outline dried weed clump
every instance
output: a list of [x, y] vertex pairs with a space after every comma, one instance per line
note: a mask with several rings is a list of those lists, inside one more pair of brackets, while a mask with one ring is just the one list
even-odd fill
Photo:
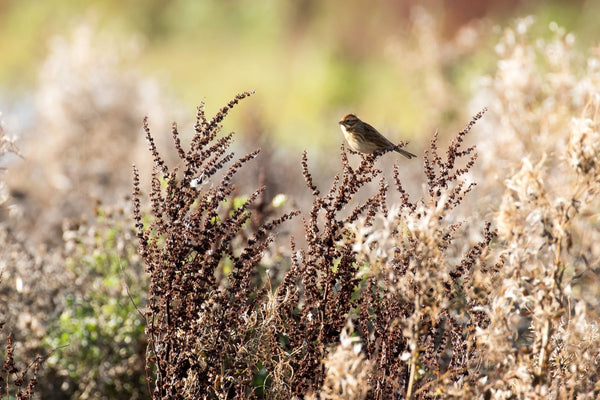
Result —
[[252, 93], [241, 93], [210, 120], [206, 119], [202, 105], [198, 110], [194, 136], [187, 152], [181, 145], [175, 124], [172, 131], [177, 152], [184, 165], [182, 169], [170, 171], [157, 150], [147, 124], [145, 128], [155, 163], [150, 196], [153, 217], [145, 223], [140, 207], [139, 175], [135, 169], [134, 213], [140, 242], [140, 252], [146, 263], [149, 279], [148, 310], [147, 314], [148, 362], [156, 369], [147, 375], [156, 374], [153, 398], [244, 398], [251, 395], [253, 386], [259, 391], [262, 370], [276, 357], [286, 358], [284, 351], [277, 352], [277, 339], [272, 330], [279, 318], [268, 297], [268, 285], [256, 280], [256, 270], [271, 241], [273, 228], [294, 216], [296, 212], [288, 213], [262, 224], [250, 235], [242, 234], [250, 217], [250, 208], [264, 189], [260, 187], [235, 209], [227, 205], [234, 190], [232, 179], [240, 168], [258, 155], [258, 149], [236, 160], [228, 149], [234, 133], [217, 138], [221, 122], [232, 107]]
[[[481, 170], [486, 174], [479, 179], [486, 191], [493, 190], [499, 195], [503, 188], [498, 184], [518, 168], [516, 164], [526, 157], [532, 160], [533, 165], [545, 155], [554, 156], [545, 163], [550, 175], [554, 175], [553, 169], [556, 164], [553, 160], [564, 156], [567, 148], [573, 119], [588, 118], [593, 112], [590, 108], [593, 104], [600, 88], [600, 54], [597, 48], [591, 51], [591, 55], [587, 56], [577, 49], [575, 36], [554, 23], [550, 24], [551, 38], [543, 39], [534, 35], [531, 28], [535, 21], [532, 16], [517, 21], [514, 27], [509, 27], [504, 30], [495, 49], [499, 59], [494, 73], [482, 78], [476, 88], [476, 93], [472, 101], [474, 108], [484, 103], [490, 110], [476, 136], [479, 150], [486, 156], [481, 159]], [[562, 185], [563, 175], [557, 173], [557, 183]]]
[[[477, 362], [477, 346], [473, 339], [474, 327], [486, 328], [487, 321], [480, 310], [482, 277], [495, 271], [484, 260], [495, 234], [488, 224], [482, 224], [480, 239], [472, 244], [460, 232], [460, 224], [451, 215], [474, 185], [466, 178], [475, 161], [474, 147], [464, 147], [464, 138], [483, 113], [479, 113], [452, 142], [443, 157], [434, 136], [424, 162], [427, 181], [426, 198], [412, 203], [401, 184], [399, 169], [395, 167], [394, 188], [401, 205], [387, 210], [388, 184], [382, 171], [374, 165], [383, 153], [362, 156], [357, 168], [352, 167], [345, 147], [341, 148], [341, 173], [335, 176], [331, 187], [324, 193], [314, 184], [305, 152], [301, 170], [314, 199], [310, 212], [303, 219], [306, 244], [301, 249], [291, 240], [291, 266], [276, 289], [258, 275], [258, 267], [270, 243], [274, 228], [297, 213], [288, 213], [257, 228], [253, 235], [242, 234], [253, 203], [263, 189], [259, 189], [235, 210], [226, 206], [233, 192], [232, 179], [237, 170], [258, 154], [254, 151], [232, 163], [227, 172], [220, 172], [234, 156], [226, 151], [233, 134], [216, 139], [220, 123], [231, 107], [250, 93], [241, 93], [210, 121], [199, 107], [195, 136], [187, 152], [181, 147], [176, 126], [172, 127], [176, 150], [184, 164], [183, 171], [170, 171], [160, 156], [146, 124], [147, 137], [155, 162], [152, 190], [150, 194], [152, 217], [146, 223], [141, 211], [139, 177], [134, 170], [134, 208], [142, 257], [146, 260], [150, 283], [147, 318], [148, 365], [156, 370], [154, 398], [177, 398], [184, 395], [207, 398], [277, 398], [308, 395], [329, 398], [389, 398], [433, 393], [442, 384], [459, 384]], [[355, 195], [372, 182], [379, 182], [377, 193], [359, 203]], [[349, 353], [347, 343], [334, 351], [341, 337], [355, 346]], [[356, 334], [349, 338], [344, 326], [356, 326]], [[357, 358], [347, 366], [338, 365], [353, 357]], [[336, 375], [346, 383], [335, 383]], [[372, 225], [382, 219], [384, 226]], [[362, 342], [365, 352], [358, 351]]]
[[[30, 363], [24, 367], [18, 367], [15, 362], [15, 346], [12, 335], [8, 335], [6, 342], [5, 352], [2, 358], [4, 358], [0, 372], [0, 388], [3, 392], [2, 396], [8, 398], [16, 398], [20, 400], [29, 400], [33, 398], [35, 388], [38, 383], [38, 373], [44, 361], [43, 357], [38, 356]], [[0, 322], [0, 330], [4, 324]]]
[[[600, 395], [599, 271], [600, 245], [598, 222], [600, 171], [597, 160], [600, 149], [600, 61], [590, 56], [582, 69], [568, 50], [573, 38], [552, 25], [556, 38], [549, 42], [537, 41], [535, 50], [527, 36], [529, 20], [523, 20], [514, 31], [507, 30], [498, 49], [503, 55], [497, 75], [485, 81], [490, 108], [477, 149], [485, 158], [483, 172], [474, 171], [478, 155], [466, 137], [487, 110], [480, 111], [443, 151], [435, 134], [424, 156], [424, 194], [415, 201], [403, 186], [401, 166], [396, 165], [389, 176], [376, 166], [383, 153], [360, 156], [355, 167], [351, 158], [359, 156], [341, 146], [341, 170], [326, 191], [316, 186], [305, 152], [300, 167], [314, 203], [302, 217], [304, 241], [290, 240], [289, 266], [276, 286], [262, 272], [274, 266], [268, 256], [276, 227], [299, 213], [292, 212], [260, 224], [247, 224], [262, 187], [235, 205], [232, 179], [258, 152], [236, 159], [228, 150], [233, 134], [216, 138], [227, 111], [250, 93], [240, 94], [209, 121], [200, 106], [195, 135], [188, 151], [181, 146], [176, 125], [172, 132], [183, 169], [171, 171], [161, 158], [146, 124], [147, 136], [155, 164], [148, 217], [142, 214], [139, 176], [135, 170], [134, 209], [141, 249], [150, 279], [147, 319], [148, 349], [148, 379], [154, 382], [154, 398], [257, 399], [261, 398], [364, 399], [417, 399], [450, 398], [498, 399], [519, 398], [593, 399]], [[364, 192], [377, 187], [369, 198]], [[548, 57], [540, 63], [536, 54]]]
[[351, 324], [343, 330], [340, 336], [340, 342], [327, 357], [324, 361], [326, 373], [322, 388], [318, 396], [322, 399], [366, 399], [369, 393], [370, 387], [367, 383], [373, 370], [374, 363], [366, 358], [362, 350], [362, 345], [359, 337], [353, 334], [353, 328]]
[[496, 75], [486, 79], [486, 101], [490, 105], [491, 117], [482, 127], [480, 144], [489, 150], [485, 165], [504, 179], [504, 185], [492, 184], [497, 180], [487, 176], [485, 191], [499, 200], [495, 221], [498, 231], [498, 252], [503, 266], [489, 295], [491, 300], [485, 310], [490, 322], [487, 328], [478, 331], [477, 336], [486, 357], [479, 389], [484, 389], [494, 398], [522, 397], [539, 398], [597, 398], [600, 392], [599, 276], [600, 240], [598, 221], [600, 182], [598, 155], [600, 151], [599, 115], [600, 105], [600, 60], [597, 53], [587, 58], [573, 48], [575, 37], [552, 23], [550, 28], [555, 36], [550, 40], [535, 40], [529, 32], [532, 18], [518, 21], [516, 29], [507, 28], [497, 49], [501, 57]]
[[[312, 192], [314, 199], [308, 218], [304, 218], [306, 247], [298, 250], [292, 238], [292, 264], [276, 292], [280, 303], [279, 311], [282, 315], [284, 324], [280, 333], [285, 349], [295, 356], [290, 362], [294, 372], [292, 389], [297, 396], [318, 390], [325, 376], [324, 360], [330, 348], [338, 343], [340, 335], [355, 304], [353, 298], [360, 281], [358, 261], [350, 239], [351, 232], [348, 227], [364, 215], [366, 225], [370, 223], [376, 214], [388, 212], [385, 203], [387, 186], [380, 170], [374, 166], [381, 153], [364, 156], [356, 169], [351, 166], [344, 145], [341, 150], [342, 173], [335, 176], [329, 190], [324, 194], [314, 185], [312, 176], [309, 171], [306, 152], [302, 160], [302, 170], [307, 186]], [[374, 180], [379, 180], [379, 191], [363, 202], [357, 204], [356, 195], [361, 189]]]
[[476, 121], [484, 115], [482, 110], [451, 142], [445, 155], [440, 154], [435, 134], [425, 156], [425, 169], [427, 188], [424, 198], [413, 203], [402, 186], [397, 165], [394, 171], [394, 180], [399, 204], [391, 208], [387, 215], [378, 214], [376, 224], [369, 226], [361, 222], [353, 225], [353, 248], [363, 269], [364, 282], [358, 304], [359, 311], [356, 318], [367, 355], [376, 365], [368, 383], [372, 390], [370, 398], [427, 398], [449, 392], [445, 388], [463, 385], [471, 376], [481, 357], [474, 335], [476, 328], [486, 328], [488, 321], [481, 308], [487, 300], [483, 295], [497, 268], [486, 261], [490, 244], [496, 235], [489, 223], [482, 223], [478, 239], [472, 242], [463, 226], [469, 221], [457, 221], [453, 211], [471, 190], [474, 184], [469, 182], [467, 174], [476, 159], [475, 147], [463, 148], [464, 138]]

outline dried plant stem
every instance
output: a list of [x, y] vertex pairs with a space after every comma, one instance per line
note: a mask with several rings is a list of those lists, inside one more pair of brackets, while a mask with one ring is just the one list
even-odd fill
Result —
[[[542, 331], [542, 339], [540, 351], [538, 359], [537, 374], [538, 378], [543, 381], [545, 380], [547, 363], [549, 354], [548, 348], [552, 331], [552, 326], [550, 321], [550, 317], [546, 317], [544, 323]], [[560, 282], [562, 274], [561, 272], [562, 268], [560, 259], [561, 255], [562, 240], [563, 236], [557, 237], [556, 249], [554, 255], [554, 278], [552, 281], [551, 291], [553, 292], [561, 286]], [[563, 223], [560, 228], [564, 230], [565, 224]]]
[[548, 353], [547, 349], [549, 341], [550, 331], [550, 322], [548, 318], [545, 319], [542, 335], [542, 341], [541, 348], [538, 361], [538, 367], [537, 374], [539, 379], [545, 380], [545, 374], [544, 372], [546, 368], [547, 362]]
[[439, 384], [441, 382], [456, 375], [466, 373], [464, 372], [468, 369], [464, 368], [460, 368], [462, 369], [454, 370], [456, 371], [450, 370], [448, 371], [436, 379], [430, 381], [424, 384], [414, 391], [414, 395], [419, 395], [417, 394], [421, 393], [427, 389], [431, 386], [435, 384]]
[[[410, 373], [407, 391], [407, 400], [411, 400], [413, 397], [414, 393], [413, 393], [415, 381], [419, 350], [418, 346], [418, 342], [419, 324], [418, 318], [417, 317], [413, 327], [411, 336], [411, 340], [413, 345], [411, 351]], [[420, 294], [417, 294], [415, 300], [415, 315], [420, 315]]]
[[[540, 351], [538, 359], [537, 371], [536, 372], [539, 379], [545, 381], [548, 358], [550, 353], [548, 349], [550, 341], [550, 337], [553, 331], [550, 319], [552, 317], [546, 317], [544, 323], [542, 331], [542, 339]], [[561, 261], [561, 252], [563, 235], [561, 235], [556, 240], [556, 246], [554, 254], [554, 273], [551, 290], [553, 294], [557, 287], [560, 291], [561, 286], [563, 268]], [[561, 231], [565, 232], [567, 221], [563, 220], [561, 224]], [[563, 218], [567, 219], [569, 207], [564, 213]]]
[[416, 366], [418, 355], [416, 349], [415, 349], [411, 358], [411, 361], [410, 374], [407, 392], [407, 400], [411, 400], [413, 397], [413, 391], [415, 380], [416, 370]]

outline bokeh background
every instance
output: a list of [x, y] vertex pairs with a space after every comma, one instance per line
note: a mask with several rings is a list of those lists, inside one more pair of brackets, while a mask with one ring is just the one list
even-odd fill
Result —
[[482, 77], [496, 69], [496, 46], [502, 27], [527, 14], [537, 19], [531, 30], [540, 37], [551, 37], [550, 21], [577, 35], [576, 46], [588, 49], [600, 34], [600, 27], [594, 19], [600, 9], [598, 1], [411, 1], [250, 1], [184, 0], [160, 1], [4, 1], [0, 2], [0, 108], [7, 135], [16, 137], [23, 159], [9, 158], [2, 161], [11, 163], [8, 179], [14, 197], [20, 200], [10, 210], [31, 225], [37, 221], [33, 234], [46, 241], [60, 237], [63, 216], [77, 217], [95, 200], [111, 202], [129, 193], [130, 164], [148, 162], [141, 125], [142, 117], [148, 115], [153, 133], [169, 147], [171, 121], [179, 122], [183, 137], [190, 136], [195, 107], [204, 101], [210, 116], [238, 91], [255, 90], [257, 94], [228, 118], [225, 129], [236, 131], [240, 141], [263, 148], [263, 152], [284, 166], [270, 171], [271, 195], [279, 191], [278, 178], [292, 179], [286, 168], [298, 166], [300, 151], [307, 149], [319, 170], [333, 167], [342, 137], [337, 122], [346, 112], [354, 112], [394, 140], [410, 140], [409, 148], [419, 153], [436, 129], [442, 137], [453, 131], [484, 105], [471, 102]]
[[[5, 320], [23, 343], [24, 356], [42, 348], [68, 346], [51, 357], [41, 385], [43, 398], [144, 398], [142, 322], [130, 318], [135, 312], [124, 295], [123, 277], [143, 288], [143, 269], [135, 255], [135, 243], [127, 227], [132, 162], [136, 163], [147, 177], [150, 165], [141, 119], [148, 115], [150, 128], [162, 150], [171, 151], [171, 121], [178, 122], [183, 139], [190, 139], [197, 105], [205, 101], [209, 117], [240, 91], [255, 90], [256, 94], [236, 107], [224, 123], [224, 131], [235, 131], [240, 152], [260, 147], [263, 151], [255, 174], [242, 175], [240, 194], [262, 182], [268, 185], [268, 198], [283, 192], [300, 205], [310, 194], [305, 190], [300, 169], [301, 152], [306, 149], [318, 179], [327, 183], [336, 164], [342, 137], [337, 122], [347, 111], [356, 113], [395, 141], [408, 140], [410, 150], [421, 155], [434, 131], [439, 131], [442, 141], [465, 124], [486, 102], [480, 94], [488, 76], [498, 68], [498, 43], [504, 28], [523, 16], [534, 15], [529, 31], [533, 37], [551, 38], [559, 28], [573, 33], [573, 47], [583, 52], [598, 45], [600, 1], [481, 1], [403, 0], [351, 1], [141, 0], [70, 1], [0, 0], [0, 106], [3, 133], [14, 140], [19, 152], [0, 159], [8, 200], [0, 209], [4, 243], [1, 258], [4, 271], [1, 294], [10, 302]], [[404, 171], [409, 191], [418, 194], [422, 172], [420, 163]], [[137, 340], [139, 347], [125, 345]]]

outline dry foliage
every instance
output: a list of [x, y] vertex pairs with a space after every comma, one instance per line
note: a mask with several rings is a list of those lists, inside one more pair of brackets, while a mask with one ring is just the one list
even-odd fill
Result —
[[[5, 350], [2, 355], [2, 368], [0, 371], [0, 396], [8, 399], [14, 396], [20, 400], [30, 400], [38, 383], [38, 372], [42, 365], [44, 360], [41, 356], [36, 356], [30, 364], [24, 367], [19, 367], [15, 359], [15, 344], [11, 333], [6, 338], [6, 343]], [[0, 122], [0, 158], [10, 152], [17, 153], [17, 150], [12, 140], [5, 135], [1, 121]], [[2, 207], [5, 200], [3, 193], [4, 189], [3, 180], [0, 180], [0, 207]], [[0, 321], [0, 331], [2, 331], [5, 324], [4, 315], [2, 315]], [[2, 282], [2, 270], [0, 270], [0, 285]]]
[[[290, 248], [291, 266], [277, 287], [260, 275], [276, 227], [298, 213], [292, 212], [258, 226], [246, 224], [261, 188], [236, 208], [232, 207], [233, 175], [258, 153], [253, 152], [237, 160], [227, 150], [233, 135], [216, 138], [222, 119], [235, 104], [250, 93], [241, 93], [210, 121], [199, 107], [195, 136], [188, 151], [181, 147], [176, 126], [172, 127], [176, 150], [184, 164], [183, 171], [170, 171], [160, 156], [146, 125], [146, 132], [155, 163], [149, 221], [142, 216], [139, 180], [135, 171], [135, 213], [141, 247], [151, 281], [148, 313], [148, 377], [155, 382], [154, 398], [279, 398], [368, 399], [457, 397], [486, 398], [534, 397], [585, 398], [598, 394], [598, 323], [585, 301], [573, 293], [587, 287], [581, 276], [593, 273], [596, 244], [582, 233], [590, 228], [600, 182], [594, 158], [598, 151], [596, 103], [585, 104], [585, 120], [573, 120], [565, 153], [552, 168], [570, 177], [559, 197], [544, 184], [546, 156], [535, 165], [524, 160], [520, 171], [508, 180], [496, 219], [499, 233], [476, 213], [467, 219], [455, 212], [461, 204], [472, 205], [469, 197], [475, 186], [470, 173], [476, 162], [475, 146], [465, 146], [466, 136], [485, 111], [479, 112], [442, 152], [434, 135], [423, 160], [426, 183], [423, 197], [414, 202], [403, 188], [399, 166], [395, 166], [391, 186], [376, 163], [386, 152], [361, 156], [358, 165], [352, 168], [346, 148], [341, 148], [341, 171], [326, 192], [316, 187], [304, 152], [301, 165], [306, 184], [313, 196], [313, 206], [303, 218], [305, 240], [300, 248], [292, 237]], [[356, 196], [375, 184], [379, 190], [362, 202]]]
[[[409, 195], [400, 163], [388, 175], [380, 165], [387, 152], [361, 156], [340, 147], [340, 169], [329, 188], [319, 188], [305, 151], [299, 168], [313, 200], [308, 210], [281, 213], [265, 199], [265, 186], [239, 198], [234, 181], [247, 176], [258, 149], [237, 159], [231, 150], [234, 133], [219, 136], [223, 119], [249, 92], [241, 93], [209, 120], [200, 106], [191, 143], [184, 149], [176, 124], [171, 130], [180, 167], [171, 169], [160, 152], [146, 120], [144, 126], [154, 164], [148, 213], [142, 205], [141, 174], [134, 168], [134, 215], [140, 254], [145, 263], [149, 284], [146, 307], [139, 310], [147, 324], [146, 375], [153, 399], [422, 399], [445, 398], [502, 399], [594, 399], [600, 397], [600, 284], [599, 173], [600, 131], [600, 60], [597, 53], [584, 59], [574, 48], [574, 38], [553, 24], [554, 39], [536, 40], [529, 35], [530, 18], [505, 31], [497, 49], [500, 59], [496, 73], [484, 79], [475, 101], [490, 106], [479, 113], [443, 149], [435, 133], [423, 157], [424, 184], [422, 196]], [[63, 301], [44, 285], [44, 268], [32, 268], [34, 256], [13, 242], [10, 229], [0, 229], [3, 270], [13, 284], [0, 292], [6, 304], [28, 294], [52, 309], [59, 309], [45, 298]], [[0, 382], [4, 397], [31, 398], [43, 359], [39, 357], [22, 369], [14, 356], [17, 337], [8, 336]], [[292, 239], [283, 256], [272, 244], [282, 224], [302, 221], [303, 240]], [[49, 313], [27, 313], [13, 306], [2, 319], [13, 326], [15, 316], [40, 332]], [[126, 380], [138, 365], [134, 357], [105, 376]], [[47, 117], [85, 119], [87, 104]], [[95, 370], [79, 382], [89, 397], [104, 392], [91, 391]], [[467, 144], [469, 133], [477, 122], [479, 161], [474, 147]], [[0, 155], [11, 148], [0, 130]], [[85, 229], [79, 229], [72, 238], [85, 241]], [[107, 117], [119, 112], [112, 105], [104, 111]], [[116, 125], [131, 126], [128, 116]], [[117, 341], [103, 350], [123, 345]]]
[[[426, 198], [412, 203], [401, 185], [397, 166], [393, 182], [401, 205], [389, 211], [386, 202], [388, 184], [375, 162], [386, 152], [363, 156], [357, 168], [351, 166], [344, 146], [341, 150], [342, 170], [325, 193], [314, 185], [305, 152], [302, 161], [302, 172], [315, 200], [304, 222], [306, 247], [299, 249], [291, 239], [291, 267], [275, 290], [257, 274], [262, 255], [268, 250], [274, 228], [297, 213], [288, 213], [257, 228], [253, 235], [241, 235], [252, 204], [263, 189], [256, 191], [236, 210], [223, 205], [233, 192], [232, 177], [257, 151], [236, 160], [224, 174], [225, 165], [235, 157], [226, 151], [233, 134], [217, 139], [219, 124], [231, 107], [250, 93], [241, 93], [209, 121], [199, 107], [195, 136], [187, 152], [181, 147], [176, 126], [172, 127], [176, 150], [184, 164], [183, 171], [170, 171], [160, 156], [147, 126], [146, 133], [155, 163], [151, 196], [152, 219], [145, 225], [141, 214], [139, 178], [134, 170], [134, 208], [142, 256], [146, 260], [150, 283], [147, 333], [149, 337], [148, 366], [156, 368], [154, 398], [279, 398], [318, 392], [324, 384], [332, 392], [333, 361], [323, 364], [349, 320], [354, 321], [367, 355], [357, 354], [377, 366], [368, 373], [362, 368], [355, 368], [363, 380], [353, 393], [370, 398], [410, 397], [419, 392], [428, 393], [435, 382], [460, 382], [479, 358], [473, 338], [475, 327], [487, 327], [478, 276], [495, 272], [483, 260], [494, 234], [488, 223], [481, 227], [481, 239], [472, 245], [455, 244], [461, 224], [452, 220], [452, 211], [473, 188], [464, 177], [475, 162], [474, 147], [464, 148], [464, 138], [484, 112], [480, 112], [456, 137], [442, 156], [435, 135], [424, 160], [428, 187]], [[379, 182], [379, 191], [363, 202], [356, 203], [356, 194], [374, 180]], [[374, 220], [383, 218], [386, 226], [373, 227]]]
[[[159, 155], [146, 124], [145, 128], [155, 164], [151, 192], [152, 218], [145, 230], [142, 220], [138, 174], [135, 170], [135, 217], [137, 222], [141, 256], [145, 259], [150, 280], [146, 331], [149, 338], [148, 362], [156, 368], [155, 398], [188, 398], [245, 396], [262, 362], [267, 363], [273, 355], [270, 348], [273, 338], [261, 333], [274, 316], [264, 300], [269, 287], [255, 282], [256, 267], [272, 240], [271, 233], [275, 227], [296, 214], [292, 212], [260, 225], [252, 235], [246, 237], [241, 233], [250, 216], [249, 210], [264, 188], [258, 188], [237, 210], [223, 205], [233, 194], [232, 178], [245, 163], [256, 157], [258, 150], [236, 160], [213, 186], [212, 181], [235, 156], [228, 150], [233, 134], [217, 139], [219, 124], [231, 108], [250, 93], [241, 93], [209, 121], [205, 116], [203, 106], [198, 109], [196, 133], [187, 152], [181, 147], [177, 127], [173, 125], [173, 136], [178, 155], [184, 163], [183, 171], [170, 171]], [[231, 271], [226, 277], [219, 278], [218, 273], [223, 270]], [[236, 249], [232, 244], [239, 239], [243, 240]]]
[[[2, 396], [9, 399], [13, 396], [20, 400], [31, 400], [34, 393], [34, 390], [38, 382], [38, 372], [44, 361], [41, 356], [37, 356], [30, 364], [23, 368], [16, 365], [14, 356], [15, 348], [13, 341], [12, 335], [7, 336], [3, 366], [0, 372], [0, 387], [3, 391]], [[0, 323], [0, 330], [4, 324]]]
[[[554, 37], [548, 40], [535, 39], [530, 32], [532, 17], [517, 21], [516, 27], [506, 29], [496, 49], [500, 57], [496, 74], [484, 79], [480, 95], [490, 107], [490, 119], [483, 124], [478, 144], [486, 149], [483, 182], [496, 212], [495, 223], [498, 228], [498, 251], [502, 269], [488, 295], [490, 300], [484, 309], [490, 322], [488, 327], [477, 332], [477, 339], [482, 347], [483, 374], [475, 387], [469, 388], [472, 393], [486, 392], [491, 398], [597, 398], [600, 393], [600, 336], [599, 331], [600, 257], [598, 221], [600, 174], [597, 158], [600, 150], [599, 116], [600, 104], [600, 60], [596, 49], [588, 58], [575, 49], [575, 37], [554, 24], [549, 25]], [[505, 184], [500, 186], [494, 176], [501, 176]]]

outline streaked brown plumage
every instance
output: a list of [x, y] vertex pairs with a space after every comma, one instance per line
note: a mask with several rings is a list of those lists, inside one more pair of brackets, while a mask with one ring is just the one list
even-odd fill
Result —
[[[372, 153], [378, 150], [382, 150], [396, 147], [393, 143], [381, 134], [372, 126], [362, 121], [353, 114], [347, 114], [339, 122], [341, 129], [347, 142], [353, 150], [364, 153]], [[405, 150], [396, 148], [395, 150], [409, 159], [417, 156]]]

